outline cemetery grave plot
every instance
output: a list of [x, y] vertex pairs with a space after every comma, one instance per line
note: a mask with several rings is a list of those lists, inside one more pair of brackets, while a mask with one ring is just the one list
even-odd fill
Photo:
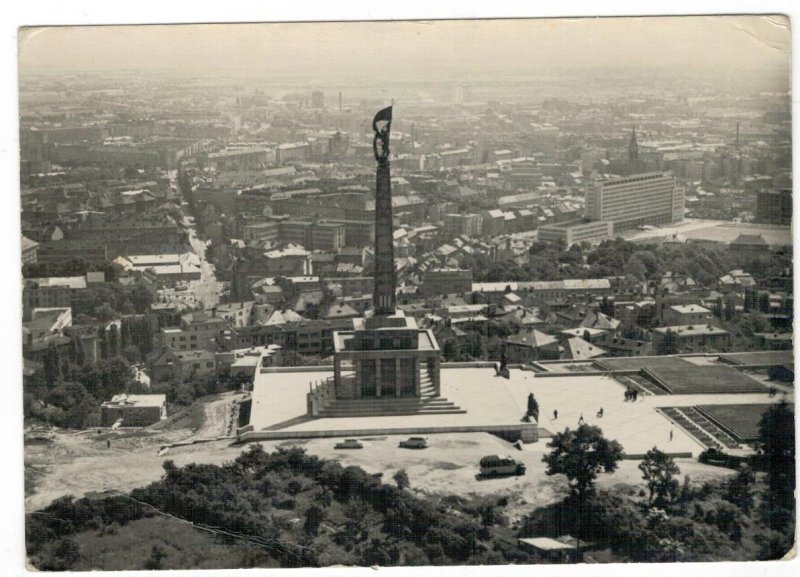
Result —
[[750, 352], [745, 352], [729, 353], [720, 355], [720, 360], [734, 365], [763, 366], [778, 366], [794, 363], [793, 351], [752, 351]]
[[647, 367], [643, 369], [643, 374], [670, 394], [690, 394], [765, 393], [767, 388], [747, 375], [729, 367], [723, 366], [699, 366], [684, 362], [668, 365]]
[[755, 440], [759, 437], [758, 425], [763, 415], [771, 405], [767, 404], [730, 404], [726, 405], [703, 405], [695, 408], [713, 422], [728, 432], [741, 443], [749, 442]]
[[597, 369], [590, 364], [584, 363], [576, 363], [572, 364], [565, 365], [567, 372], [576, 373], [580, 373], [593, 372]]
[[656, 369], [654, 368], [684, 367], [688, 368], [697, 366], [679, 357], [673, 357], [665, 356], [663, 357], [625, 357], [597, 359], [593, 362], [600, 370], [621, 371], [640, 371], [645, 368]]

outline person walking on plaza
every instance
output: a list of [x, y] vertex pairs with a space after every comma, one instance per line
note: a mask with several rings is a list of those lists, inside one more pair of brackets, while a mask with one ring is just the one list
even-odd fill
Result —
[[598, 418], [602, 418], [604, 413], [604, 411], [603, 407], [600, 407], [599, 411], [597, 412], [597, 416]]
[[555, 421], [558, 417], [558, 413], [557, 409], [553, 411], [553, 417]]
[[673, 429], [670, 430], [669, 438], [670, 442], [673, 440]]

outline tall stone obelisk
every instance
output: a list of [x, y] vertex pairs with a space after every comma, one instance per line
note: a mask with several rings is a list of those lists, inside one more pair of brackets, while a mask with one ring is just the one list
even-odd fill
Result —
[[373, 303], [375, 316], [389, 316], [395, 314], [396, 300], [396, 275], [394, 263], [393, 240], [393, 230], [389, 141], [392, 117], [392, 106], [379, 111], [375, 116], [373, 122], [374, 137], [373, 144], [373, 153], [378, 164], [376, 174], [375, 229], [375, 261]]

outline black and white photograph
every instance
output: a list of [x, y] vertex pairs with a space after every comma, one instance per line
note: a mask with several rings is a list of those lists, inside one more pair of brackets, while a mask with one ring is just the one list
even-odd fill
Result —
[[796, 554], [793, 286], [792, 37], [790, 16], [778, 13], [488, 18], [277, 20], [265, 14], [250, 22], [199, 22], [188, 10], [183, 21], [59, 25], [46, 18], [18, 24], [16, 42], [15, 178], [5, 186], [12, 241], [8, 248], [8, 400], [19, 417], [7, 441], [21, 446], [18, 510], [25, 548], [10, 565], [32, 572], [331, 568], [411, 568], [432, 575], [438, 567], [564, 565], [771, 561], [778, 571]]

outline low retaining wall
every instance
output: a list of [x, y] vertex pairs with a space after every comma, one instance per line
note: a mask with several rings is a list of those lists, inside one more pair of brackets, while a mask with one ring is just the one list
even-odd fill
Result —
[[222, 436], [203, 438], [190, 439], [166, 444], [160, 446], [160, 451], [171, 448], [177, 447], [188, 446], [196, 444], [227, 440], [233, 440], [237, 438], [231, 435], [229, 436], [222, 435]]
[[313, 366], [303, 366], [281, 367], [266, 367], [260, 368], [260, 373], [292, 373], [315, 372], [328, 372], [333, 373], [334, 369], [334, 365], [317, 365]]
[[[315, 365], [313, 366], [294, 366], [288, 367], [284, 366], [264, 367], [259, 369], [260, 373], [287, 373], [310, 372], [326, 372], [333, 373], [334, 369], [333, 365]], [[485, 361], [473, 361], [469, 362], [443, 362], [439, 365], [442, 369], [463, 368], [495, 368], [495, 362]], [[524, 370], [525, 371], [532, 371], [532, 368], [523, 364], [507, 364], [508, 368]]]
[[[693, 458], [693, 453], [689, 452], [666, 452], [665, 454], [670, 457], [675, 458]], [[646, 454], [623, 454], [623, 460], [643, 460], [646, 456]]]
[[[621, 372], [603, 371], [586, 371], [574, 372], [566, 371], [564, 372], [542, 372], [540, 373], [534, 372], [534, 378], [539, 379], [539, 378], [558, 377], [569, 377], [592, 376], [603, 376], [608, 375], [621, 374]], [[634, 375], [637, 372], [633, 372]]]
[[538, 426], [534, 423], [523, 423], [521, 424], [474, 426], [413, 427], [336, 430], [301, 431], [256, 431], [250, 426], [239, 429], [237, 437], [240, 442], [250, 442], [260, 440], [278, 440], [376, 436], [381, 435], [420, 435], [424, 434], [488, 432], [510, 441], [522, 440], [524, 444], [538, 441]]

